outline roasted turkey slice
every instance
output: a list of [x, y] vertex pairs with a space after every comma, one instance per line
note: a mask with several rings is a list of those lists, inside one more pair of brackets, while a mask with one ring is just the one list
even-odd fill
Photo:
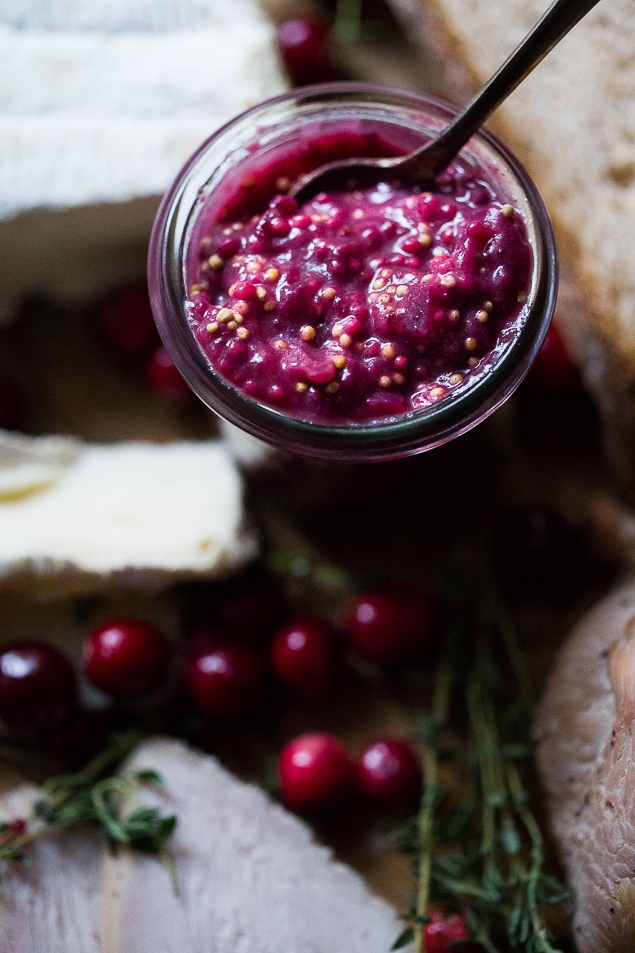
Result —
[[[125, 851], [111, 858], [94, 831], [76, 830], [42, 836], [32, 847], [33, 865], [11, 868], [3, 882], [0, 921], [0, 950], [4, 953], [388, 953], [401, 927], [391, 905], [371, 894], [358, 874], [332, 859], [330, 850], [314, 843], [310, 829], [253, 785], [243, 783], [224, 770], [215, 759], [197, 753], [176, 741], [158, 738], [143, 744], [130, 760], [128, 767], [156, 769], [165, 781], [163, 789], [143, 789], [142, 801], [178, 815], [178, 825], [170, 843], [179, 887], [178, 896], [165, 868], [156, 857]], [[38, 790], [26, 784], [0, 797], [0, 817], [25, 816]]]
[[535, 728], [538, 749], [538, 761], [549, 803], [552, 827], [573, 895], [573, 923], [575, 939], [581, 953], [632, 953], [635, 949], [635, 580], [628, 581], [589, 612], [574, 629], [558, 656], [541, 702]]

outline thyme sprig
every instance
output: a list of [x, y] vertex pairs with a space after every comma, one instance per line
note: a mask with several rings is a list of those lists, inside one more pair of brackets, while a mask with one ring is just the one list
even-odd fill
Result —
[[36, 800], [29, 817], [0, 825], [0, 861], [22, 863], [30, 861], [25, 849], [40, 836], [54, 829], [67, 828], [80, 823], [95, 823], [104, 835], [113, 854], [119, 845], [125, 844], [137, 850], [160, 856], [174, 880], [173, 866], [167, 851], [167, 842], [177, 823], [175, 815], [163, 816], [158, 808], [144, 807], [137, 799], [136, 792], [141, 785], [160, 786], [162, 778], [153, 770], [137, 770], [118, 774], [114, 773], [125, 757], [138, 745], [142, 736], [137, 730], [114, 735], [108, 745], [81, 771], [51, 778], [43, 784], [41, 797]]
[[[397, 833], [402, 848], [414, 856], [418, 885], [415, 902], [405, 919], [409, 924], [395, 942], [394, 950], [414, 941], [415, 953], [425, 953], [424, 930], [431, 902], [446, 904], [462, 912], [473, 937], [490, 953], [560, 953], [545, 918], [546, 908], [566, 900], [566, 891], [545, 869], [545, 849], [540, 827], [532, 812], [523, 780], [523, 760], [531, 751], [529, 740], [532, 701], [528, 668], [511, 621], [501, 607], [491, 603], [485, 607], [460, 610], [448, 634], [435, 676], [431, 709], [420, 720], [420, 733], [426, 745], [424, 764], [426, 781], [417, 819]], [[462, 777], [461, 785], [443, 785], [444, 763], [451, 758], [453, 772]]]

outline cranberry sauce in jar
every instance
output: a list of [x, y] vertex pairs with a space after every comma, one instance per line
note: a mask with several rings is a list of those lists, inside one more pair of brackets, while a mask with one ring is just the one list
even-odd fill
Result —
[[[187, 311], [196, 339], [213, 369], [249, 397], [314, 423], [367, 422], [419, 410], [444, 398], [452, 390], [468, 387], [489, 369], [517, 333], [530, 281], [532, 255], [522, 217], [498, 192], [482, 171], [455, 161], [429, 192], [388, 180], [371, 187], [319, 194], [301, 207], [289, 195], [274, 194], [260, 214], [250, 215], [256, 176], [247, 172], [237, 196], [231, 198], [191, 254]], [[369, 154], [369, 143], [359, 136], [360, 155]], [[277, 185], [287, 185], [288, 177], [276, 175]], [[337, 151], [337, 137], [330, 136], [331, 151]]]
[[[528, 368], [548, 325], [555, 298], [556, 268], [550, 227], [541, 203], [525, 173], [492, 137], [480, 135], [431, 186], [404, 184], [392, 172], [371, 186], [344, 174], [338, 191], [318, 194], [301, 206], [286, 194], [292, 180], [337, 157], [399, 155], [413, 149], [447, 121], [448, 109], [420, 97], [348, 84], [299, 91], [257, 108], [248, 135], [226, 147], [186, 208], [187, 177], [232, 129], [232, 123], [209, 141], [184, 170], [159, 212], [150, 253], [150, 283], [157, 323], [176, 364], [202, 398], [228, 420], [282, 448], [335, 459], [385, 459], [428, 449], [473, 426], [509, 396]], [[178, 330], [165, 301], [178, 276]], [[166, 259], [171, 231], [179, 222], [179, 240]], [[244, 130], [249, 114], [235, 121]], [[268, 109], [278, 121], [267, 122]]]

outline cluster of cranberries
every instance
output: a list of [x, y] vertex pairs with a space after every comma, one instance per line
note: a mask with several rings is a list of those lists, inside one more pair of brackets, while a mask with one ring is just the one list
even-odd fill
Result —
[[[207, 618], [196, 605], [186, 622], [186, 635], [178, 652], [157, 626], [130, 617], [111, 619], [95, 628], [84, 642], [82, 660], [85, 675], [92, 684], [116, 700], [135, 700], [156, 692], [164, 684], [173, 660], [182, 660], [184, 689], [192, 706], [201, 715], [220, 722], [248, 716], [262, 701], [270, 674], [304, 697], [316, 698], [324, 692], [334, 673], [337, 657], [337, 635], [328, 623], [317, 616], [299, 615], [281, 623], [280, 611], [263, 581], [254, 583], [236, 599], [238, 583], [230, 583]], [[46, 643], [25, 642], [5, 647], [0, 654], [0, 716], [8, 727], [20, 731], [51, 732], [65, 722], [75, 706], [77, 693], [75, 673], [65, 656]], [[437, 639], [441, 617], [435, 600], [428, 593], [375, 591], [360, 594], [353, 600], [345, 625], [345, 645], [353, 651], [385, 666], [428, 657]]]
[[409, 745], [399, 739], [385, 738], [375, 741], [363, 751], [357, 763], [352, 760], [343, 744], [332, 734], [316, 732], [302, 735], [290, 741], [281, 751], [278, 762], [278, 775], [282, 799], [289, 808], [301, 811], [332, 806], [339, 800], [360, 791], [374, 804], [384, 807], [399, 807], [416, 810], [422, 783], [422, 774], [418, 758]]
[[[323, 693], [332, 675], [336, 657], [336, 635], [331, 626], [316, 616], [300, 615], [280, 623], [280, 606], [264, 582], [257, 580], [245, 591], [237, 580], [230, 582], [211, 613], [204, 611], [209, 587], [201, 587], [201, 605], [193, 600], [182, 647], [185, 691], [193, 708], [203, 717], [222, 722], [249, 714], [262, 698], [267, 670], [296, 693], [313, 698]], [[405, 741], [389, 737], [373, 740], [354, 761], [338, 738], [322, 731], [296, 736], [283, 747], [277, 764], [281, 798], [289, 808], [303, 812], [333, 807], [357, 794], [380, 808], [416, 811], [422, 788], [422, 773], [418, 756]], [[79, 713], [76, 673], [67, 658], [49, 643], [23, 642], [5, 647], [0, 654], [0, 716], [6, 727], [19, 735], [44, 739], [66, 739], [64, 743], [82, 747], [92, 726], [90, 712]], [[441, 614], [433, 597], [423, 592], [370, 591], [358, 595], [352, 602], [345, 622], [343, 639], [348, 649], [386, 666], [429, 657], [440, 632]], [[178, 652], [157, 626], [137, 619], [118, 618], [105, 621], [90, 632], [83, 645], [82, 666], [88, 681], [116, 701], [135, 700], [159, 691]], [[426, 950], [444, 953], [455, 940], [469, 938], [462, 916], [433, 907], [425, 933]], [[216, 640], [208, 629], [212, 621], [220, 632], [233, 634]]]
[[96, 332], [105, 346], [117, 357], [134, 364], [141, 363], [146, 384], [153, 391], [178, 406], [186, 406], [193, 401], [193, 394], [161, 343], [153, 317], [146, 283], [141, 283], [123, 287], [112, 292], [98, 306], [95, 315]]

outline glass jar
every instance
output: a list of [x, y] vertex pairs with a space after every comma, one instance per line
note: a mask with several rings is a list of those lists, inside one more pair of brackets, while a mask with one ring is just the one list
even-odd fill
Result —
[[341, 424], [306, 422], [250, 398], [229, 383], [212, 368], [197, 344], [186, 315], [188, 247], [199, 213], [228, 174], [237, 169], [256, 148], [261, 151], [297, 141], [307, 129], [338, 127], [400, 130], [421, 140], [436, 134], [455, 114], [450, 107], [421, 95], [359, 83], [340, 83], [298, 89], [252, 108], [213, 134], [187, 162], [161, 203], [153, 229], [149, 252], [149, 287], [154, 314], [162, 338], [177, 367], [202, 401], [225, 421], [277, 450], [332, 461], [355, 463], [395, 459], [440, 446], [484, 420], [511, 395], [528, 370], [544, 338], [554, 310], [557, 290], [557, 257], [548, 215], [536, 188], [520, 164], [494, 136], [484, 130], [472, 138], [461, 155], [487, 173], [503, 199], [521, 212], [533, 256], [531, 280], [519, 327], [487, 372], [462, 390], [449, 393], [436, 403], [395, 418]]

